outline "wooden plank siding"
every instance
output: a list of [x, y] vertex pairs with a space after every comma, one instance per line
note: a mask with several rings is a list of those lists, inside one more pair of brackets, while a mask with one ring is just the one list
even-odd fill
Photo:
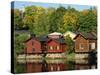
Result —
[[[76, 38], [75, 43], [75, 52], [89, 52], [89, 40], [87, 40], [83, 37], [80, 35]], [[80, 48], [80, 44], [84, 45], [83, 46], [83, 48]]]
[[84, 53], [93, 51], [97, 49], [97, 39], [92, 39], [86, 38], [81, 35], [78, 35], [75, 39], [75, 52], [77, 52], [81, 53], [79, 52]]
[[38, 40], [34, 39], [30, 39], [29, 41], [25, 43], [26, 47], [25, 48], [25, 53], [29, 54], [36, 53], [42, 53], [41, 48], [41, 44]]
[[[48, 42], [47, 47], [48, 47], [47, 51], [48, 53], [52, 53], [59, 52], [57, 53], [61, 52], [65, 52], [66, 47], [65, 44], [61, 44], [53, 40], [52, 40]], [[57, 47], [58, 47], [58, 48], [57, 49]]]

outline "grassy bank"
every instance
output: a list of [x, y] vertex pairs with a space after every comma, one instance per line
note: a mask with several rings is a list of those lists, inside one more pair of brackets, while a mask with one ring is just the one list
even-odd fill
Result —
[[75, 55], [75, 53], [71, 53], [66, 55], [67, 59], [67, 61], [74, 61]]

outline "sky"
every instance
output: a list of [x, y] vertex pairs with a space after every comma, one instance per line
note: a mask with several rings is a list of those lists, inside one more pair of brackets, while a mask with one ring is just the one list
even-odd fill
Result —
[[[47, 3], [33, 2], [29, 2], [25, 1], [27, 2], [23, 1], [14, 1], [14, 6], [11, 7], [13, 8], [14, 7], [16, 9], [23, 9], [24, 7], [33, 5], [37, 6], [41, 6], [45, 8], [51, 7], [58, 8], [60, 6], [64, 6], [66, 8], [69, 6], [75, 8], [75, 9], [80, 11], [85, 9], [89, 9], [89, 8], [94, 6], [82, 5], [77, 5], [69, 4], [65, 4], [51, 3]], [[13, 5], [13, 4], [12, 3], [12, 5]]]

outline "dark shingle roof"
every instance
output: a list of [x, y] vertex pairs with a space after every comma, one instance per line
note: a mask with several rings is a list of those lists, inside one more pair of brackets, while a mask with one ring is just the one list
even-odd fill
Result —
[[66, 43], [64, 38], [63, 38], [54, 39], [58, 42], [61, 43]]
[[31, 39], [35, 39], [41, 42], [46, 42], [50, 40], [55, 40], [57, 42], [62, 43], [66, 43], [64, 38], [61, 37], [61, 38], [54, 39], [50, 38], [47, 36], [42, 36], [38, 37], [31, 37], [27, 40], [25, 42], [29, 41]]
[[85, 33], [81, 32], [79, 33], [78, 33], [76, 37], [74, 39], [79, 35], [82, 35], [84, 38], [89, 39], [97, 39], [97, 36], [95, 35], [91, 32]]
[[46, 36], [40, 36], [42, 37], [37, 37], [38, 40], [42, 42], [44, 42], [48, 40], [48, 37]]

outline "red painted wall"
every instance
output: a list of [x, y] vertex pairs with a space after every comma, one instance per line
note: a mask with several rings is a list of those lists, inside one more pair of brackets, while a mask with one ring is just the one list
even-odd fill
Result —
[[[47, 52], [64, 52], [65, 50], [64, 51], [65, 48], [66, 47], [61, 44], [53, 40], [52, 40], [48, 42], [47, 47], [48, 47]], [[55, 49], [51, 50], [50, 47], [51, 45], [53, 47], [60, 46], [60, 49], [59, 50]]]
[[[29, 40], [26, 44], [26, 52], [29, 53], [41, 53], [42, 52], [41, 49], [41, 44], [38, 40], [34, 39]], [[33, 45], [32, 43], [33, 41]], [[33, 49], [34, 47], [34, 51]]]

